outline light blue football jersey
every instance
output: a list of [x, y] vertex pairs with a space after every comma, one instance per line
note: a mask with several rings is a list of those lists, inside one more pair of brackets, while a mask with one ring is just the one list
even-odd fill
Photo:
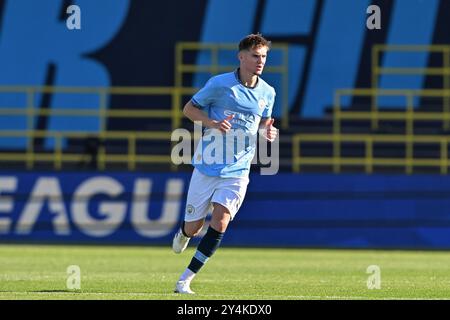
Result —
[[243, 177], [248, 176], [252, 160], [255, 154], [256, 146], [256, 139], [261, 119], [271, 117], [275, 96], [275, 90], [259, 77], [254, 89], [244, 86], [239, 79], [238, 68], [236, 71], [215, 76], [208, 80], [205, 86], [191, 98], [193, 105], [206, 112], [211, 119], [221, 121], [234, 113], [234, 117], [230, 122], [232, 127], [229, 133], [223, 134], [216, 130], [205, 128], [191, 163], [202, 173], [209, 176], [232, 177]]

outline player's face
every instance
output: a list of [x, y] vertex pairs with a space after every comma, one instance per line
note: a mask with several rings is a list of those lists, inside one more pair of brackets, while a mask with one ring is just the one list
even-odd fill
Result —
[[258, 46], [260, 47], [255, 47], [249, 50], [244, 50], [240, 52], [239, 56], [241, 65], [241, 69], [243, 69], [248, 73], [258, 76], [262, 74], [267, 57], [268, 48], [264, 46]]

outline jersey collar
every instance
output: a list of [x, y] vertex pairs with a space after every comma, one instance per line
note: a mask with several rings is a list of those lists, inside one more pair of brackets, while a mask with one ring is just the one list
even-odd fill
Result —
[[235, 70], [234, 74], [235, 73], [236, 80], [242, 85], [246, 88], [250, 89], [254, 89], [258, 86], [259, 82], [259, 77], [257, 77], [257, 81], [255, 85], [256, 86], [251, 87], [247, 86], [242, 82], [240, 78], [240, 74], [239, 72], [240, 68], [239, 67]]

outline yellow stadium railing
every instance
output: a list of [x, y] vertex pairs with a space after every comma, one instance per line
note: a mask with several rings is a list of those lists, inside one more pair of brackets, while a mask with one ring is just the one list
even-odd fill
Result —
[[138, 140], [146, 140], [150, 141], [158, 140], [170, 142], [171, 132], [162, 131], [158, 132], [112, 131], [106, 131], [95, 134], [86, 132], [73, 132], [33, 131], [10, 131], [6, 132], [0, 131], [0, 138], [17, 138], [24, 137], [30, 140], [34, 138], [48, 138], [54, 140], [54, 147], [52, 151], [46, 152], [38, 152], [34, 150], [33, 145], [24, 152], [1, 152], [0, 161], [21, 161], [26, 162], [27, 169], [33, 169], [36, 161], [53, 163], [54, 170], [60, 170], [63, 162], [81, 162], [85, 156], [82, 152], [73, 153], [69, 153], [62, 148], [62, 139], [74, 138], [81, 139], [85, 139], [94, 137], [103, 140], [124, 140], [127, 144], [127, 152], [124, 154], [107, 154], [104, 146], [100, 146], [97, 161], [97, 166], [99, 170], [104, 170], [107, 163], [123, 163], [127, 165], [128, 170], [134, 171], [137, 163], [145, 163], [172, 164], [170, 154], [156, 155], [145, 155], [136, 153], [136, 144]]
[[[325, 134], [297, 134], [292, 137], [292, 168], [294, 172], [299, 173], [301, 165], [328, 165], [333, 166], [333, 173], [340, 173], [342, 165], [351, 166], [365, 166], [365, 173], [372, 174], [374, 165], [393, 166], [405, 166], [405, 174], [413, 174], [413, 166], [421, 166], [438, 167], [441, 174], [447, 174], [449, 165], [448, 154], [448, 145], [450, 141], [450, 137], [446, 136], [425, 136], [385, 135], [373, 135], [369, 134], [365, 135], [337, 134], [333, 135]], [[354, 142], [364, 143], [365, 149], [365, 157], [342, 157], [340, 148], [333, 148], [333, 157], [306, 157], [301, 155], [301, 142], [338, 142], [339, 147], [344, 142]], [[403, 158], [377, 158], [373, 156], [374, 143], [397, 143], [395, 144], [404, 143], [406, 148], [406, 156]], [[440, 144], [440, 158], [414, 158], [413, 151], [414, 144], [429, 143]]]
[[[183, 87], [183, 75], [188, 73], [192, 74], [197, 73], [209, 73], [213, 75], [224, 72], [229, 72], [236, 69], [236, 65], [221, 65], [219, 62], [219, 53], [222, 51], [237, 51], [236, 44], [222, 43], [181, 42], [176, 44], [175, 55], [175, 87]], [[277, 66], [266, 66], [264, 72], [267, 73], [276, 73], [282, 75], [282, 81], [281, 85], [282, 89], [281, 96], [281, 122], [282, 128], [288, 128], [289, 124], [288, 104], [289, 66], [288, 56], [289, 50], [288, 44], [282, 43], [272, 44], [271, 50], [276, 50], [281, 52], [282, 56], [282, 63]], [[211, 63], [207, 65], [188, 64], [184, 62], [184, 53], [187, 51], [209, 51], [211, 56]]]
[[[328, 165], [333, 167], [333, 172], [340, 173], [343, 166], [365, 166], [365, 173], [372, 173], [374, 166], [404, 166], [407, 174], [413, 173], [414, 167], [427, 166], [439, 168], [441, 174], [448, 174], [448, 148], [450, 137], [438, 135], [416, 135], [414, 129], [416, 122], [421, 121], [434, 121], [442, 123], [442, 130], [450, 130], [450, 45], [419, 46], [415, 45], [375, 45], [372, 50], [372, 88], [341, 89], [335, 90], [333, 106], [333, 129], [331, 134], [297, 134], [292, 137], [292, 167], [294, 172], [300, 172], [300, 165]], [[442, 54], [442, 66], [430, 68], [396, 67], [380, 67], [380, 55], [387, 52], [409, 53], [414, 52], [438, 53]], [[382, 89], [378, 87], [380, 75], [429, 75], [442, 76], [443, 82], [443, 88], [435, 89]], [[370, 121], [372, 130], [378, 129], [380, 121], [403, 121], [405, 125], [405, 133], [397, 135], [393, 134], [346, 134], [342, 132], [342, 124], [343, 120], [363, 120]], [[301, 156], [301, 142], [331, 143], [332, 147], [332, 157], [311, 157]], [[374, 143], [393, 144], [403, 144], [405, 148], [405, 158], [374, 157]], [[370, 108], [366, 111], [343, 110], [342, 97], [365, 97], [370, 99]], [[440, 157], [430, 158], [414, 158], [414, 147], [418, 144], [440, 144]], [[441, 112], [418, 110], [414, 104], [415, 98], [441, 98], [443, 107]], [[381, 110], [379, 104], [380, 97], [401, 97], [404, 101], [405, 110], [399, 111]], [[363, 143], [365, 152], [364, 157], [342, 157], [342, 143]]]
[[[377, 129], [379, 120], [398, 120], [405, 121], [406, 127], [406, 135], [414, 135], [414, 121], [420, 121], [433, 120], [442, 122], [442, 129], [447, 129], [446, 125], [450, 122], [450, 112], [418, 111], [414, 108], [414, 97], [429, 97], [446, 99], [450, 97], [450, 90], [430, 89], [417, 90], [405, 89], [339, 89], [335, 91], [333, 111], [333, 133], [341, 133], [341, 120], [370, 120], [372, 124], [372, 129]], [[380, 97], [393, 96], [402, 97], [405, 102], [405, 111], [383, 111], [379, 109], [377, 105], [372, 105], [370, 111], [351, 111], [342, 109], [342, 97], [346, 96], [371, 97]]]
[[[107, 118], [119, 117], [120, 118], [169, 118], [172, 122], [172, 130], [180, 127], [182, 116], [182, 99], [183, 95], [189, 95], [195, 93], [195, 88], [179, 87], [69, 87], [47, 86], [0, 86], [0, 94], [25, 94], [27, 103], [25, 109], [18, 106], [6, 107], [0, 106], [0, 116], [15, 115], [23, 115], [27, 117], [27, 129], [32, 130], [34, 116], [51, 116], [98, 117], [100, 131], [104, 131]], [[79, 95], [94, 94], [98, 95], [99, 99], [99, 103], [95, 109], [87, 110], [71, 108], [36, 109], [34, 102], [36, 94], [75, 94]], [[171, 105], [164, 108], [154, 108], [145, 110], [135, 109], [130, 109], [125, 106], [117, 110], [107, 108], [107, 101], [114, 95], [155, 96], [167, 96], [171, 97]]]
[[[441, 76], [443, 81], [443, 90], [450, 90], [450, 45], [389, 45], [380, 44], [372, 46], [372, 80], [371, 87], [375, 89], [379, 87], [379, 77], [382, 75], [424, 75]], [[415, 67], [380, 67], [380, 55], [387, 52], [410, 53], [437, 53], [442, 55], [442, 65], [439, 67], [419, 68]], [[450, 99], [449, 95], [445, 95], [443, 105], [443, 109], [445, 113], [450, 112]], [[377, 96], [373, 95], [372, 98], [372, 108], [376, 110]], [[444, 126], [446, 130], [450, 129], [450, 120], [446, 120]]]
[[[333, 160], [327, 162], [333, 162], [334, 172], [339, 172], [338, 166], [341, 147], [343, 140], [339, 138], [341, 135], [341, 122], [344, 120], [364, 120], [371, 121], [373, 128], [378, 128], [378, 123], [383, 120], [394, 121], [403, 121], [405, 124], [405, 135], [371, 135], [365, 136], [368, 147], [373, 142], [390, 142], [397, 143], [402, 141], [406, 143], [407, 160], [391, 159], [372, 159], [374, 164], [385, 165], [405, 165], [407, 173], [411, 173], [412, 164], [420, 166], [430, 164], [442, 163], [442, 159], [430, 159], [426, 160], [422, 159], [412, 159], [414, 141], [423, 142], [436, 142], [436, 136], [423, 137], [415, 135], [414, 130], [414, 126], [417, 121], [434, 121], [441, 122], [444, 130], [447, 122], [450, 121], [450, 113], [446, 112], [416, 111], [414, 104], [414, 98], [419, 97], [431, 97], [446, 98], [450, 96], [450, 90], [430, 89], [419, 90], [401, 89], [339, 89], [335, 91], [333, 115], [333, 136], [329, 136], [328, 140], [333, 143]], [[351, 111], [342, 109], [342, 97], [347, 96], [370, 97], [396, 96], [401, 97], [405, 100], [405, 111], [382, 111], [376, 106], [372, 105], [370, 111]], [[359, 140], [360, 134], [353, 138], [347, 135], [342, 135], [347, 141]], [[341, 159], [343, 163], [354, 163], [355, 159]], [[366, 157], [371, 157], [372, 153], [368, 149]], [[447, 173], [446, 168], [442, 167], [441, 173]], [[366, 159], [365, 162], [369, 164], [371, 160]], [[366, 173], [371, 173], [371, 170], [366, 169]], [[359, 159], [355, 162], [361, 164]], [[303, 139], [309, 139], [304, 136]], [[442, 140], [439, 136], [437, 139]], [[312, 139], [315, 139], [313, 134]]]
[[[26, 128], [22, 130], [0, 130], [0, 138], [27, 138], [26, 150], [19, 152], [0, 152], [0, 161], [24, 161], [28, 169], [33, 169], [35, 161], [53, 162], [55, 170], [60, 170], [62, 162], [74, 162], [81, 161], [83, 154], [66, 154], [62, 148], [62, 140], [68, 138], [90, 138], [126, 140], [128, 144], [128, 152], [122, 155], [118, 154], [106, 154], [104, 148], [100, 145], [98, 156], [98, 169], [103, 170], [108, 162], [126, 162], [129, 170], [134, 170], [137, 162], [150, 163], [171, 164], [170, 155], [148, 155], [136, 153], [136, 140], [159, 140], [170, 141], [171, 132], [181, 126], [182, 112], [182, 99], [184, 95], [190, 95], [195, 92], [195, 88], [167, 87], [68, 87], [34, 86], [0, 86], [0, 94], [23, 94], [26, 98], [26, 106], [0, 106], [0, 117], [13, 117], [22, 116], [26, 118]], [[73, 117], [93, 117], [99, 119], [98, 132], [57, 131], [48, 130], [44, 131], [34, 130], [35, 116], [52, 117], [66, 116]], [[74, 95], [93, 94], [99, 96], [99, 105], [91, 109], [63, 108], [37, 108], [34, 104], [36, 94], [69, 94]], [[170, 105], [165, 108], [152, 109], [146, 110], [125, 108], [121, 109], [108, 109], [108, 101], [112, 95], [123, 95], [168, 96], [172, 99]], [[134, 131], [106, 131], [106, 125], [108, 118], [126, 118], [130, 119], [153, 118], [166, 118], [171, 120], [171, 130], [165, 131], [142, 131], [138, 128]], [[35, 152], [33, 142], [37, 138], [47, 138], [54, 139], [54, 151], [49, 153]], [[177, 166], [171, 165], [172, 170], [177, 170]]]

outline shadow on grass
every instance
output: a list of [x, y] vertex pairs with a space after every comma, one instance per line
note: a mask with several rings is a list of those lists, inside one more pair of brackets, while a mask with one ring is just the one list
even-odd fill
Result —
[[37, 290], [29, 291], [27, 292], [40, 293], [82, 293], [82, 291], [80, 290], [73, 290], [65, 289], [63, 290]]
[[[83, 291], [81, 290], [72, 290], [66, 289], [62, 290], [60, 289], [57, 289], [53, 290], [30, 290], [22, 291], [20, 292], [35, 293], [83, 293]], [[19, 291], [11, 290], [0, 290], [0, 293], [10, 293], [17, 292]]]

